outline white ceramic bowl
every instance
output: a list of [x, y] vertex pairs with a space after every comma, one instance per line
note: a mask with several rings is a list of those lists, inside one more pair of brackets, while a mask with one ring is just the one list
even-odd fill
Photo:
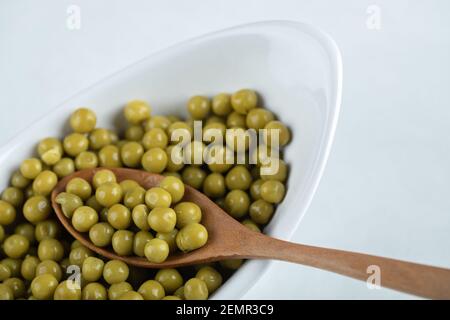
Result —
[[[290, 172], [286, 197], [265, 231], [271, 236], [288, 240], [297, 227], [313, 196], [323, 172], [335, 131], [340, 106], [342, 82], [342, 66], [340, 53], [334, 41], [315, 27], [297, 22], [271, 21], [256, 23], [235, 27], [196, 38], [171, 47], [150, 56], [107, 78], [69, 99], [0, 149], [0, 188], [6, 187], [12, 171], [16, 169], [21, 161], [32, 154], [39, 139], [49, 136], [62, 136], [66, 129], [68, 116], [75, 107], [87, 106], [96, 110], [100, 126], [111, 127], [122, 126], [119, 115], [125, 103], [132, 99], [143, 99], [149, 101], [153, 108], [153, 113], [184, 113], [186, 101], [193, 94], [213, 95], [219, 92], [232, 92], [241, 88], [253, 88], [262, 94], [265, 106], [275, 112], [283, 122], [287, 123], [292, 131], [293, 140], [286, 149], [285, 158], [290, 165]], [[248, 261], [213, 297], [217, 299], [230, 299], [242, 297], [268, 268], [269, 261]]]

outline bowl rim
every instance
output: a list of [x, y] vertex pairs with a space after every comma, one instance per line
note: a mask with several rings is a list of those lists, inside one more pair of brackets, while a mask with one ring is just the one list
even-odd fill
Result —
[[[32, 128], [63, 107], [72, 100], [88, 92], [99, 85], [112, 79], [124, 72], [146, 61], [172, 51], [223, 35], [229, 33], [252, 28], [284, 27], [296, 30], [309, 35], [317, 41], [324, 49], [330, 64], [330, 101], [328, 106], [326, 122], [324, 132], [320, 140], [321, 142], [315, 163], [311, 171], [316, 174], [309, 176], [310, 192], [304, 196], [303, 212], [284, 234], [282, 238], [289, 241], [297, 229], [305, 213], [309, 207], [317, 189], [326, 166], [327, 161], [330, 154], [339, 117], [342, 99], [342, 89], [343, 69], [341, 53], [338, 46], [332, 37], [320, 29], [310, 24], [298, 21], [288, 20], [262, 20], [254, 22], [240, 24], [210, 32], [183, 40], [162, 48], [152, 51], [143, 57], [105, 76], [76, 92], [65, 99], [40, 117], [28, 124], [26, 129], [18, 133], [3, 145], [0, 149], [0, 161], [7, 157], [9, 152], [26, 134], [27, 129]], [[274, 260], [265, 260], [263, 266], [261, 261], [248, 261], [238, 273], [249, 266], [260, 262], [260, 272], [253, 276], [253, 283], [240, 292], [240, 296], [234, 298], [240, 298], [247, 293], [272, 266]], [[224, 288], [212, 295], [212, 299], [222, 299], [221, 293]], [[226, 282], [224, 286], [230, 283]]]

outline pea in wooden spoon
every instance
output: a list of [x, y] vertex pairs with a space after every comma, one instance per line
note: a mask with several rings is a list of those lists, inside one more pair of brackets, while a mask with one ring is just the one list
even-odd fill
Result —
[[[52, 205], [58, 218], [71, 235], [87, 247], [98, 254], [108, 258], [121, 260], [130, 265], [147, 268], [157, 268], [180, 267], [189, 265], [207, 263], [227, 259], [277, 259], [314, 267], [365, 281], [370, 277], [367, 271], [370, 265], [379, 267], [381, 280], [381, 286], [428, 298], [439, 299], [450, 299], [450, 269], [435, 267], [364, 254], [292, 243], [272, 238], [263, 234], [252, 231], [231, 217], [205, 195], [191, 187], [186, 186], [183, 200], [193, 202], [200, 206], [202, 213], [202, 224], [208, 229], [209, 239], [205, 246], [189, 253], [179, 253], [169, 256], [165, 262], [157, 264], [149, 262], [147, 259], [133, 256], [120, 256], [105, 248], [95, 247], [86, 234], [80, 233], [74, 229], [69, 219], [65, 216], [56, 200], [58, 194], [65, 191], [66, 184], [73, 178], [79, 177], [91, 182], [94, 174], [102, 168], [96, 168], [77, 172], [61, 180], [52, 193]], [[119, 182], [128, 179], [134, 180], [146, 189], [157, 186], [164, 177], [159, 175], [138, 170], [118, 168], [119, 169], [108, 169], [114, 172]]]

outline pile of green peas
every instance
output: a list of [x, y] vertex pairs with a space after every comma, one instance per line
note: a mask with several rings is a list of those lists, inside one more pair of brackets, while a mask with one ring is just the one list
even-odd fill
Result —
[[[69, 121], [72, 131], [62, 139], [51, 137], [41, 140], [38, 144], [35, 156], [23, 161], [11, 177], [10, 186], [2, 191], [0, 201], [0, 300], [29, 299], [207, 299], [244, 261], [237, 259], [184, 268], [154, 270], [131, 267], [120, 261], [110, 260], [98, 256], [70, 236], [57, 221], [50, 204], [49, 196], [59, 180], [78, 170], [100, 167], [109, 168], [124, 167], [140, 169], [170, 177], [174, 177], [201, 191], [220, 205], [233, 217], [252, 230], [258, 232], [270, 221], [276, 206], [284, 197], [288, 166], [279, 156], [279, 170], [274, 175], [261, 175], [259, 169], [264, 165], [262, 160], [254, 164], [209, 164], [191, 165], [175, 163], [170, 155], [176, 141], [169, 141], [173, 131], [180, 128], [192, 132], [193, 120], [203, 120], [203, 133], [210, 129], [220, 129], [224, 136], [223, 150], [236, 141], [227, 138], [229, 130], [261, 129], [278, 130], [281, 149], [291, 140], [289, 129], [270, 111], [261, 107], [257, 94], [252, 90], [244, 89], [231, 94], [222, 93], [212, 97], [196, 96], [189, 99], [187, 107], [190, 118], [184, 121], [178, 116], [151, 115], [151, 108], [146, 102], [138, 100], [132, 101], [125, 106], [123, 114], [128, 124], [127, 129], [121, 134], [106, 128], [96, 128], [97, 118], [92, 109], [80, 108], [73, 112]], [[109, 246], [108, 219], [104, 217], [108, 203], [103, 203], [90, 191], [81, 188], [65, 194], [73, 194], [81, 199], [83, 205], [97, 210], [99, 221], [87, 230], [93, 243], [99, 246]], [[173, 232], [157, 232], [154, 238], [171, 244], [176, 236]], [[131, 184], [135, 186], [135, 181], [124, 181], [119, 184], [124, 195]], [[258, 148], [273, 148], [268, 137]], [[204, 142], [192, 141], [192, 149], [205, 147]], [[136, 226], [142, 231], [138, 224], [144, 225], [145, 219], [139, 220], [137, 213], [136, 221], [131, 217]], [[129, 197], [123, 199], [124, 206], [136, 196], [130, 192]], [[78, 270], [80, 283], [72, 281], [72, 277]], [[142, 241], [136, 251], [142, 254]], [[121, 250], [121, 240], [116, 249]], [[105, 239], [101, 234], [108, 234]]]
[[201, 224], [202, 214], [200, 207], [192, 202], [180, 202], [184, 195], [185, 188], [183, 183], [178, 177], [168, 176], [163, 179], [158, 186], [146, 190], [136, 182], [132, 180], [125, 180], [119, 183], [114, 173], [106, 168], [96, 172], [91, 183], [81, 178], [73, 178], [66, 186], [66, 191], [59, 194], [56, 198], [56, 202], [60, 204], [63, 214], [70, 219], [75, 230], [82, 233], [88, 232], [91, 242], [98, 247], [112, 247], [113, 251], [119, 255], [124, 256], [134, 255], [147, 258], [150, 262], [157, 263], [164, 262], [170, 254], [177, 250], [187, 252], [200, 248], [206, 244], [208, 237], [208, 233], [205, 227]]

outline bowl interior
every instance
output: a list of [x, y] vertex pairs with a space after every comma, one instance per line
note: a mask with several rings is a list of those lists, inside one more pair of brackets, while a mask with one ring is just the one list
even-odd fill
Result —
[[[271, 236], [288, 239], [294, 231], [309, 204], [319, 180], [328, 154], [336, 123], [340, 97], [340, 60], [339, 53], [333, 42], [321, 32], [310, 26], [298, 23], [280, 22], [268, 22], [248, 25], [225, 30], [182, 43], [155, 54], [111, 76], [63, 103], [60, 107], [33, 125], [3, 148], [0, 154], [0, 187], [6, 187], [11, 173], [22, 160], [34, 152], [37, 141], [48, 136], [62, 136], [67, 126], [68, 114], [78, 106], [88, 106], [97, 112], [100, 126], [113, 128], [123, 126], [121, 111], [126, 102], [133, 99], [143, 99], [149, 101], [153, 109], [153, 114], [185, 114], [185, 105], [188, 98], [194, 94], [213, 95], [222, 92], [232, 92], [241, 88], [253, 88], [262, 94], [264, 106], [273, 111], [292, 131], [293, 140], [285, 150], [285, 159], [290, 167], [287, 195], [266, 230]], [[215, 294], [215, 298], [240, 298], [267, 268], [268, 261], [249, 261]]]

